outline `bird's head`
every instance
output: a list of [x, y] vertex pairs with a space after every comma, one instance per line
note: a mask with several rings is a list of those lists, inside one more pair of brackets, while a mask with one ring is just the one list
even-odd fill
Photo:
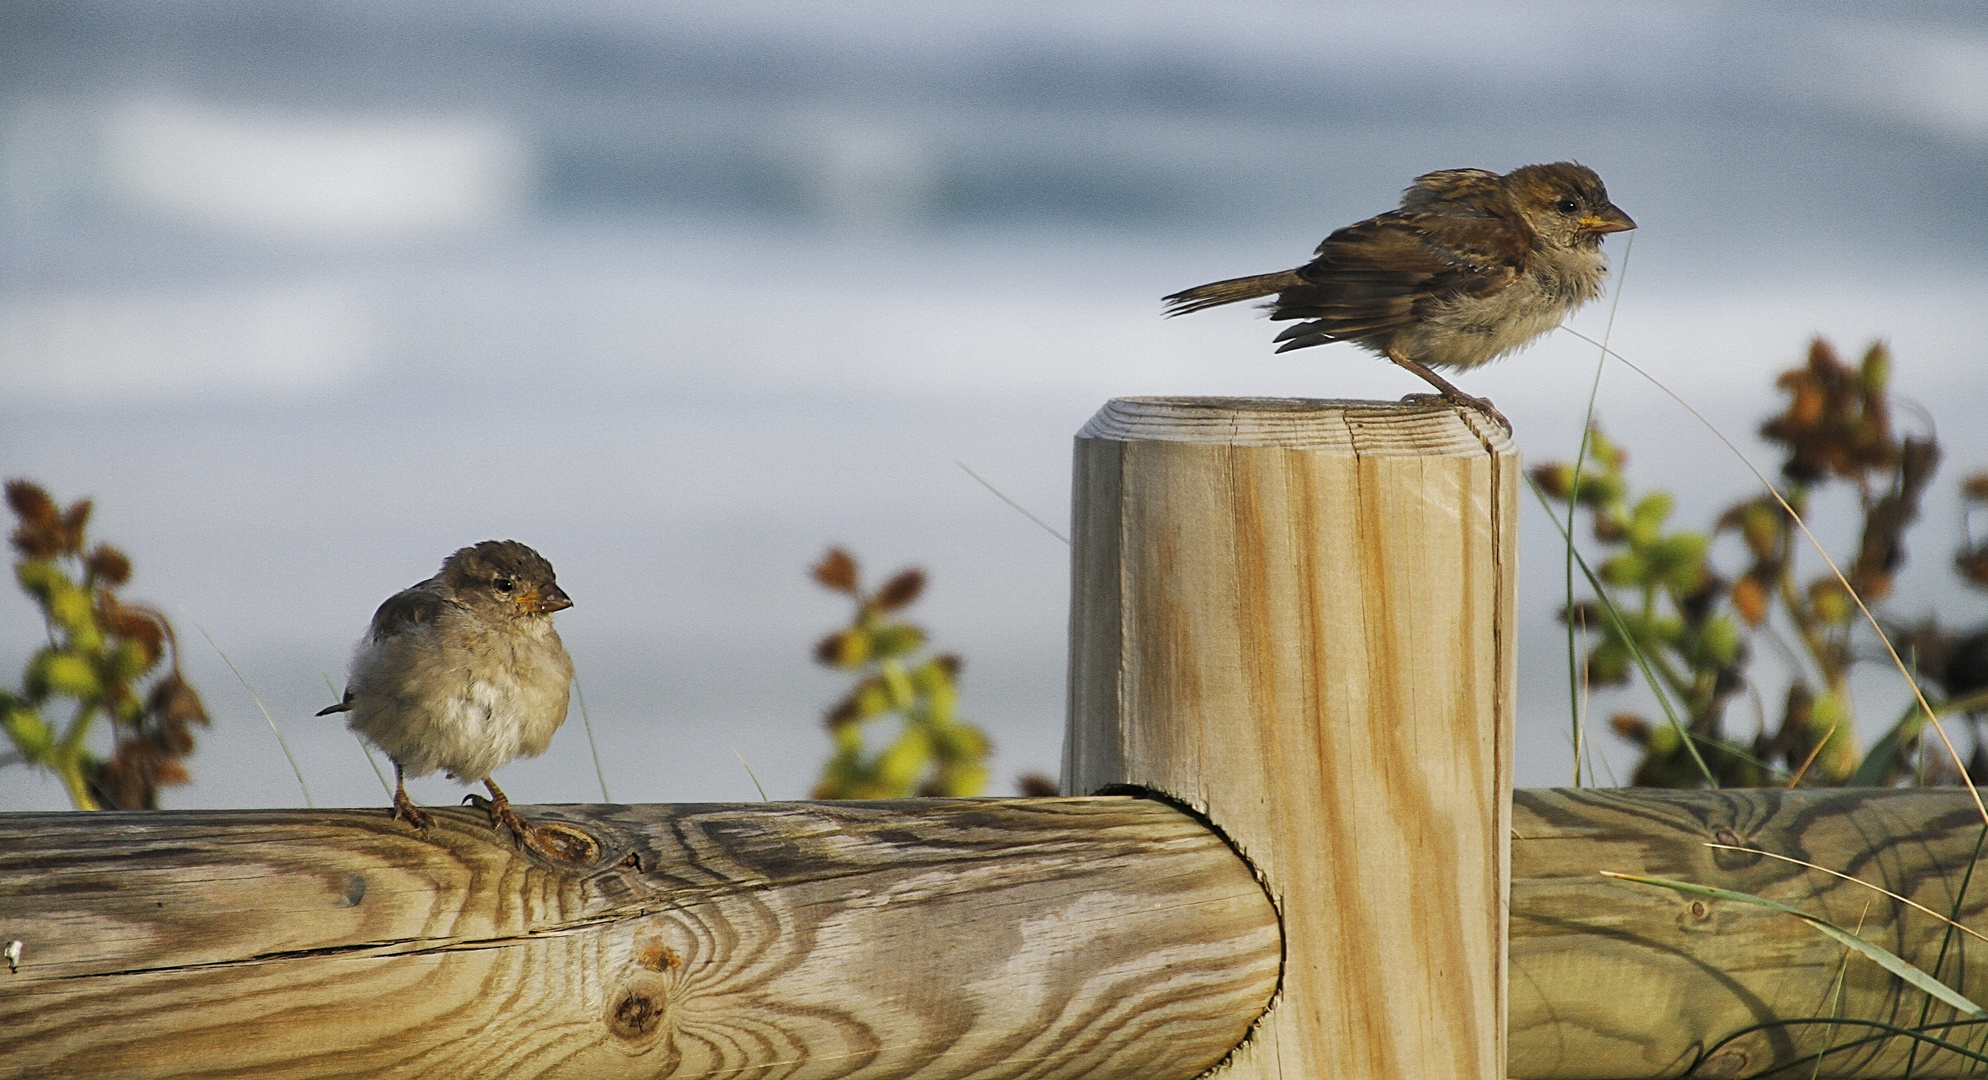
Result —
[[518, 618], [543, 618], [573, 605], [569, 597], [558, 587], [553, 566], [529, 546], [516, 542], [491, 540], [458, 550], [443, 563], [442, 578], [460, 602], [476, 608]]
[[1596, 249], [1605, 234], [1637, 228], [1634, 220], [1610, 202], [1603, 182], [1593, 170], [1570, 161], [1520, 167], [1505, 176], [1505, 186], [1514, 204], [1543, 243], [1560, 247]]

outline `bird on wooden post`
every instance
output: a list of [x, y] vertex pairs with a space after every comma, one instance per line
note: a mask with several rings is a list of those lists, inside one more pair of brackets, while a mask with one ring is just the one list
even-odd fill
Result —
[[1610, 202], [1602, 181], [1590, 168], [1570, 162], [1523, 166], [1503, 175], [1477, 169], [1443, 170], [1418, 177], [1402, 195], [1401, 207], [1335, 231], [1317, 246], [1314, 260], [1296, 269], [1214, 282], [1165, 296], [1169, 316], [1266, 296], [1271, 320], [1304, 320], [1278, 334], [1279, 352], [1344, 340], [1366, 348], [1423, 378], [1455, 404], [1478, 409], [1511, 431], [1511, 425], [1487, 400], [1463, 393], [1432, 369], [1469, 369], [1518, 350], [1560, 325], [1566, 316], [1600, 295], [1608, 267], [1600, 248], [1604, 235], [1636, 228], [1633, 219]]
[[406, 796], [404, 776], [426, 776], [440, 769], [461, 783], [483, 782], [492, 797], [466, 796], [522, 841], [530, 842], [528, 828], [489, 775], [510, 760], [542, 754], [567, 715], [573, 665], [552, 623], [551, 614], [572, 606], [549, 562], [523, 543], [491, 540], [458, 550], [447, 558], [436, 575], [390, 597], [376, 611], [368, 631], [355, 648], [343, 701], [316, 714], [349, 713], [348, 725], [390, 756], [396, 771], [393, 817], [425, 832], [433, 820]]

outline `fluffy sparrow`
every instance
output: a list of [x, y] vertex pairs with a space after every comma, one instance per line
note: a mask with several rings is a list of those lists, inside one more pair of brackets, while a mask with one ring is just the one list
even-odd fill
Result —
[[1520, 349], [1559, 325], [1568, 314], [1599, 295], [1608, 269], [1599, 245], [1606, 234], [1636, 228], [1632, 219], [1610, 202], [1602, 182], [1592, 170], [1571, 161], [1521, 167], [1503, 176], [1477, 169], [1446, 170], [1419, 176], [1403, 195], [1400, 208], [1335, 231], [1318, 246], [1313, 261], [1293, 270], [1213, 282], [1164, 297], [1170, 316], [1274, 294], [1269, 318], [1302, 321], [1278, 334], [1279, 352], [1339, 341], [1354, 342], [1419, 375], [1454, 403], [1476, 408], [1512, 428], [1488, 401], [1462, 393], [1432, 368], [1469, 369]]
[[468, 797], [522, 840], [529, 840], [526, 826], [489, 774], [516, 757], [542, 754], [567, 715], [572, 664], [550, 617], [573, 603], [557, 585], [552, 565], [524, 543], [492, 540], [455, 551], [434, 576], [394, 595], [380, 605], [353, 656], [343, 701], [317, 714], [350, 713], [348, 725], [386, 753], [396, 766], [394, 817], [425, 831], [432, 820], [406, 796], [404, 775], [426, 776], [440, 769], [461, 783], [485, 783], [493, 798]]

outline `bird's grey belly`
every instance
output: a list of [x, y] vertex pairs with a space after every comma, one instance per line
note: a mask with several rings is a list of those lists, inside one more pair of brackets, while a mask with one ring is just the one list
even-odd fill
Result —
[[466, 663], [446, 652], [432, 657], [410, 649], [403, 655], [379, 655], [368, 668], [367, 684], [357, 685], [350, 725], [387, 753], [411, 776], [424, 776], [440, 770], [467, 782], [480, 781], [514, 758], [541, 754], [567, 715], [569, 670], [556, 662], [564, 657], [527, 647], [506, 664]]
[[1599, 295], [1607, 266], [1598, 252], [1567, 252], [1555, 259], [1543, 256], [1508, 287], [1491, 296], [1461, 298], [1428, 310], [1416, 325], [1401, 332], [1389, 343], [1410, 357], [1437, 368], [1471, 368], [1524, 348], [1561, 324], [1572, 312]]
[[1464, 301], [1433, 312], [1394, 343], [1407, 355], [1437, 368], [1468, 368], [1481, 365], [1527, 346], [1559, 325], [1577, 305], [1557, 297], [1543, 296], [1523, 279], [1495, 296]]

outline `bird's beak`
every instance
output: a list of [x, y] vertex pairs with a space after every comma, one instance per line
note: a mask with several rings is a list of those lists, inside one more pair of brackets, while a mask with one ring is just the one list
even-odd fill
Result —
[[1628, 215], [1610, 203], [1601, 213], [1590, 215], [1579, 220], [1578, 224], [1581, 229], [1587, 232], [1601, 234], [1632, 230], [1638, 226]]
[[551, 584], [539, 590], [533, 590], [519, 597], [516, 602], [528, 614], [547, 615], [573, 606], [573, 601], [555, 584]]

